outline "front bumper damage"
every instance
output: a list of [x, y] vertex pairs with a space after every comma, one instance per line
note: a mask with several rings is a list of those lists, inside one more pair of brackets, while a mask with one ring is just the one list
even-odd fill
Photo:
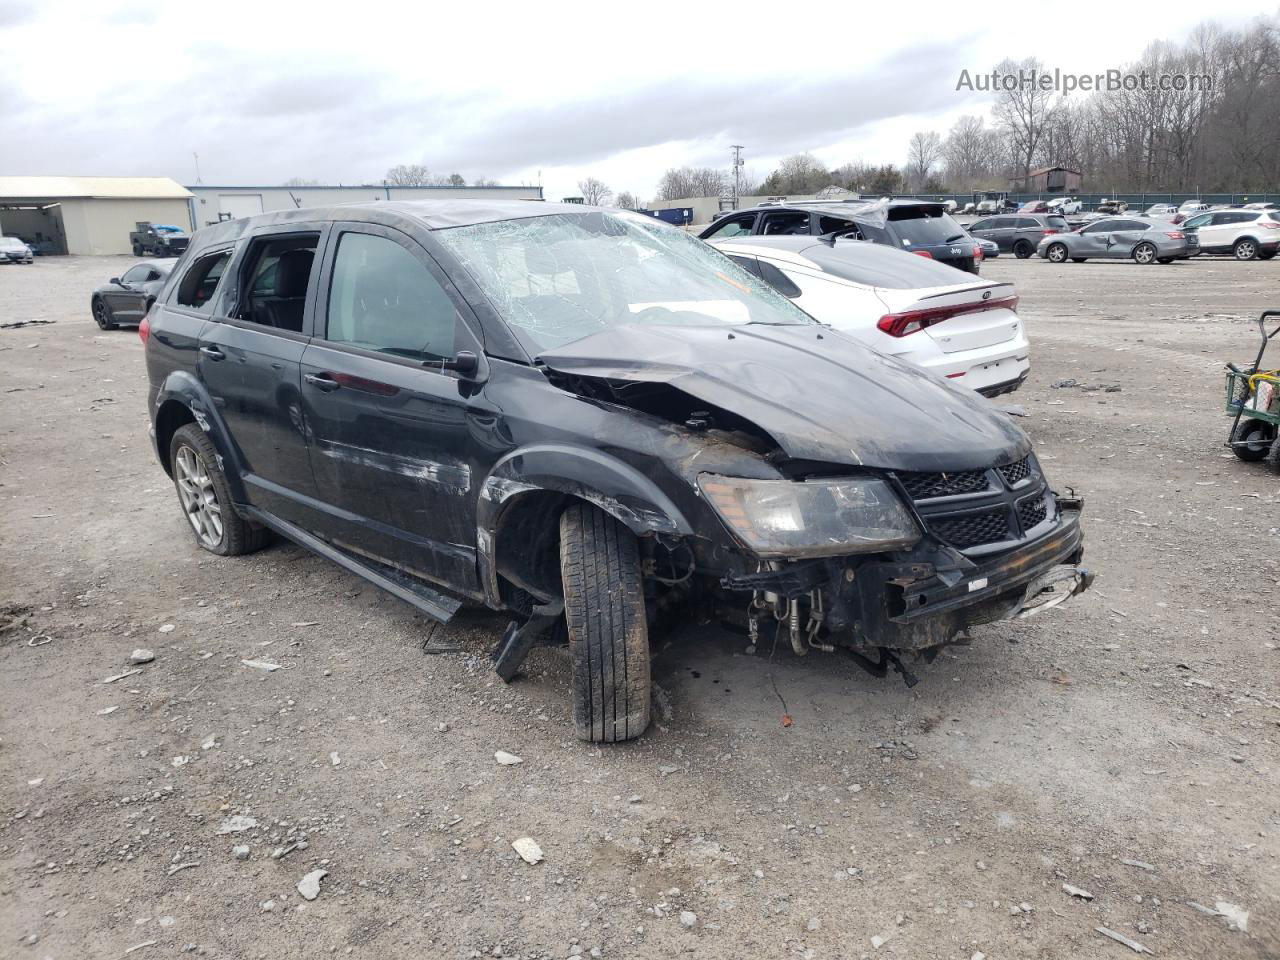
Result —
[[769, 641], [772, 628], [802, 656], [812, 649], [830, 651], [841, 649], [856, 654], [865, 667], [868, 655], [878, 655], [879, 663], [871, 662], [881, 673], [887, 660], [899, 670], [898, 654], [932, 655], [973, 626], [1040, 613], [1090, 588], [1094, 575], [1080, 564], [1084, 554], [1080, 498], [1055, 496], [1058, 520], [1046, 534], [999, 554], [972, 559], [928, 537], [911, 550], [896, 555], [798, 560], [753, 572], [722, 577], [721, 587], [731, 594], [749, 593], [746, 627], [751, 638]]

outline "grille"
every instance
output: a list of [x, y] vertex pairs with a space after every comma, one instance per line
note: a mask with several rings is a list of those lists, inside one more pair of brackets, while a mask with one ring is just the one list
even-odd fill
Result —
[[930, 519], [929, 524], [930, 530], [938, 537], [958, 548], [968, 548], [1002, 541], [1010, 539], [1006, 509], [1000, 508], [960, 517]]
[[1029, 457], [1025, 457], [1020, 460], [1008, 465], [997, 468], [1007, 484], [1011, 487], [1016, 485], [1029, 476], [1031, 472]]
[[1017, 503], [1017, 510], [1021, 525], [1024, 532], [1031, 529], [1046, 519], [1047, 511], [1043, 495], [1027, 498]]
[[982, 470], [950, 473], [900, 473], [899, 478], [913, 500], [919, 500], [974, 492], [987, 489], [989, 484], [986, 473]]

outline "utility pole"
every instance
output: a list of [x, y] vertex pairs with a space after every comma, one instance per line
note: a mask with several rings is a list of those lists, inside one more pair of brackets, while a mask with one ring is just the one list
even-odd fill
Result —
[[740, 153], [744, 149], [744, 145], [730, 145], [734, 153], [733, 170], [733, 209], [737, 210], [739, 206], [740, 175], [743, 164]]
[[193, 156], [195, 164], [196, 180], [196, 184], [202, 184], [202, 181], [200, 173], [198, 153], [193, 152]]

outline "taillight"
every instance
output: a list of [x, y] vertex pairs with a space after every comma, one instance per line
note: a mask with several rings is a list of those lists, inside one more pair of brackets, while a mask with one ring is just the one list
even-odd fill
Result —
[[138, 334], [144, 345], [147, 343], [151, 332], [151, 321], [150, 323], [151, 309], [147, 313], [143, 318], [138, 327]]
[[1261, 226], [1271, 229], [1280, 229], [1280, 222], [1265, 220], [1255, 221]]
[[1048, 235], [1055, 234], [1059, 233], [1059, 230], [1055, 228], [1046, 228], [1043, 232], [1044, 235]]
[[1171, 239], [1178, 240], [1185, 239], [1185, 234], [1180, 231], [1167, 232], [1167, 236]]
[[928, 251], [924, 250], [920, 250], [916, 251], [910, 251], [914, 254], [928, 259], [934, 259], [932, 254]]
[[888, 314], [881, 317], [877, 324], [878, 329], [891, 336], [901, 338], [956, 316], [996, 309], [1005, 309], [1014, 310], [1020, 299], [1015, 295], [1006, 298], [975, 303], [908, 311], [902, 313]]
[[979, 261], [983, 259], [984, 255], [982, 247], [978, 245], [974, 245], [973, 250], [973, 257], [975, 261]]

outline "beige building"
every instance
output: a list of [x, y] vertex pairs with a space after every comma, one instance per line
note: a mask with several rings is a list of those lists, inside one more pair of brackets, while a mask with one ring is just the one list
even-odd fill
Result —
[[173, 225], [189, 231], [193, 228], [191, 192], [171, 179], [160, 177], [0, 177], [0, 234], [42, 243], [46, 252], [84, 255], [131, 254], [129, 235], [139, 221]]

